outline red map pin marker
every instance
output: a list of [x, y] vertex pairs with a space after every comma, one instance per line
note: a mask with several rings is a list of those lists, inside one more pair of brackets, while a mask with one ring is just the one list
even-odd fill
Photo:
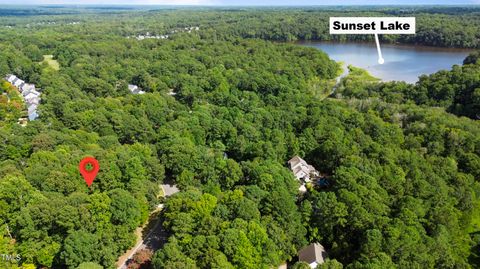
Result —
[[91, 186], [97, 175], [100, 168], [98, 161], [95, 158], [91, 157], [85, 157], [87, 158], [82, 159], [79, 165], [79, 168], [80, 172], [84, 178], [85, 181], [89, 188]]

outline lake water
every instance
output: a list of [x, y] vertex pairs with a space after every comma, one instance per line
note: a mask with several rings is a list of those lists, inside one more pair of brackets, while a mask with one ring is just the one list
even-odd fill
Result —
[[434, 73], [440, 70], [448, 70], [455, 64], [462, 64], [463, 60], [472, 50], [452, 49], [439, 48], [420, 46], [381, 44], [382, 52], [385, 63], [382, 65], [378, 64], [378, 56], [375, 43], [345, 43], [323, 42], [305, 42], [300, 45], [315, 47], [322, 50], [328, 54], [333, 60], [343, 62], [347, 65], [351, 65], [365, 69], [372, 75], [385, 81], [389, 81], [398, 80], [413, 83], [417, 81], [420, 75]]

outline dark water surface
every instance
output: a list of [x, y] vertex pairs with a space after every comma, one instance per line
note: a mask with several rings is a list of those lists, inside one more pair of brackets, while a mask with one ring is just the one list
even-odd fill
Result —
[[372, 75], [385, 81], [390, 81], [395, 80], [413, 83], [417, 81], [420, 75], [434, 73], [440, 70], [449, 70], [455, 64], [462, 64], [463, 60], [473, 50], [439, 48], [422, 46], [404, 45], [381, 44], [382, 52], [385, 63], [382, 65], [378, 64], [378, 56], [375, 43], [345, 43], [323, 42], [303, 42], [299, 45], [314, 47], [322, 50], [328, 54], [331, 58], [337, 61], [343, 62], [347, 65], [351, 65], [365, 69]]

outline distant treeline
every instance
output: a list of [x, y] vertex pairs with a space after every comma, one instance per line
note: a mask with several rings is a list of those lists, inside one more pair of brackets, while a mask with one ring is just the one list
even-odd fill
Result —
[[[60, 15], [47, 18], [51, 20], [60, 20], [66, 17], [82, 21], [88, 18], [94, 18], [95, 23], [90, 25], [86, 29], [93, 33], [100, 32], [103, 36], [113, 34], [128, 35], [147, 32], [161, 34], [168, 34], [171, 30], [179, 27], [200, 26], [202, 30], [202, 37], [209, 39], [231, 40], [235, 38], [256, 38], [275, 41], [292, 41], [305, 40], [328, 41], [373, 41], [373, 35], [329, 35], [329, 17], [334, 16], [413, 16], [417, 18], [417, 35], [381, 35], [382, 42], [426, 45], [439, 47], [480, 48], [480, 8], [464, 6], [456, 7], [435, 7], [431, 6], [417, 7], [388, 7], [382, 6], [365, 9], [365, 7], [331, 7], [319, 8], [315, 7], [295, 8], [225, 8], [176, 8], [156, 6], [140, 7], [127, 6], [123, 7], [93, 6], [84, 6], [76, 9], [66, 6], [51, 6], [31, 9], [25, 8], [0, 8], [0, 25], [21, 25], [25, 23], [20, 19], [11, 19], [11, 16]], [[118, 16], [126, 23], [118, 23], [109, 16]], [[109, 25], [108, 29], [95, 26], [100, 22]], [[40, 21], [46, 18], [34, 17], [34, 21]], [[7, 20], [1, 16], [10, 16]]]
[[[293, 10], [261, 10], [237, 12], [225, 11], [221, 13], [217, 12], [204, 14], [204, 20], [209, 21], [217, 35], [227, 36], [240, 36], [246, 38], [258, 38], [279, 41], [313, 40], [324, 41], [373, 41], [373, 35], [329, 35], [329, 16], [412, 16], [417, 18], [417, 35], [381, 35], [382, 42], [417, 44], [442, 47], [473, 48], [478, 48], [480, 44], [480, 11], [475, 8], [437, 8], [416, 10], [411, 8], [404, 9], [392, 9], [386, 8], [373, 11], [351, 10], [325, 10], [315, 9]], [[209, 16], [219, 17], [224, 19], [213, 21]]]
[[80, 12], [70, 9], [69, 10], [63, 9], [55, 9], [41, 8], [13, 7], [4, 8], [0, 8], [0, 16], [9, 16], [13, 17], [18, 16], [28, 16], [49, 15], [60, 15], [73, 14], [77, 14]]

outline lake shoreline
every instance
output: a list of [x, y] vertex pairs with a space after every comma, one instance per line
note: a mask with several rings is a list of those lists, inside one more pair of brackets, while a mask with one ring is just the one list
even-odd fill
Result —
[[[446, 47], [432, 46], [420, 44], [413, 44], [396, 42], [392, 43], [383, 42], [383, 44], [381, 39], [380, 43], [382, 47], [392, 47], [409, 49], [426, 50], [430, 51], [449, 52], [447, 51], [454, 52], [468, 52], [470, 53], [477, 50], [480, 50], [480, 48], [468, 48]], [[285, 42], [288, 43], [298, 45], [305, 45], [322, 43], [335, 44], [358, 44], [371, 46], [375, 47], [375, 40], [369, 41], [345, 41], [327, 40], [323, 41], [319, 40], [296, 40], [298, 41]]]
[[378, 57], [375, 42], [340, 42], [328, 41], [322, 42], [312, 41], [302, 41], [294, 43], [297, 45], [316, 48], [324, 52], [332, 59], [338, 62], [343, 62], [346, 66], [351, 65], [368, 71], [372, 76], [376, 77], [385, 82], [390, 81], [403, 81], [409, 83], [416, 83], [420, 76], [432, 74], [442, 70], [450, 70], [453, 65], [461, 65], [464, 59], [474, 50], [468, 49], [455, 49], [421, 46], [398, 44], [381, 44], [382, 51], [385, 61], [381, 66], [378, 62]]

